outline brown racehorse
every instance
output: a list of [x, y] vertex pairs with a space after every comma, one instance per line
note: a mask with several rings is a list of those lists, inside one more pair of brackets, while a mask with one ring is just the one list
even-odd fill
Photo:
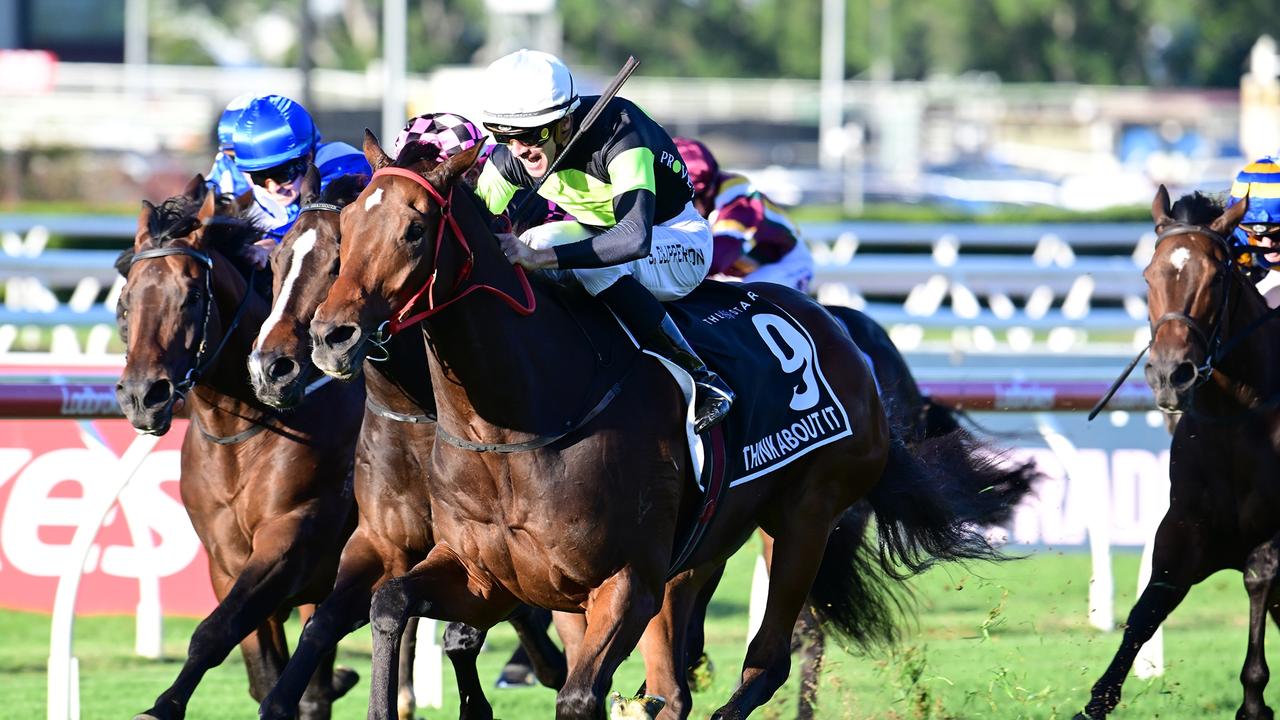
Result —
[[[371, 594], [385, 580], [405, 573], [425, 557], [432, 545], [428, 471], [435, 432], [435, 406], [426, 366], [425, 348], [420, 338], [401, 334], [385, 345], [385, 359], [365, 363], [366, 406], [354, 409], [363, 416], [356, 451], [354, 490], [360, 520], [343, 551], [332, 593], [319, 606], [304, 630], [279, 682], [261, 704], [261, 718], [290, 718], [315, 666], [332, 651], [342, 637], [368, 622]], [[254, 388], [259, 398], [275, 408], [294, 407], [317, 372], [310, 362], [309, 322], [337, 275], [339, 259], [339, 212], [361, 192], [367, 179], [356, 176], [338, 178], [318, 195], [319, 178], [312, 167], [302, 185], [303, 207], [298, 219], [272, 255], [275, 303], [248, 359]], [[455, 667], [464, 718], [492, 718], [474, 665], [484, 635], [459, 626], [446, 630], [444, 648]], [[521, 614], [512, 620], [544, 684], [559, 688], [566, 670], [563, 656], [544, 633], [528, 626]], [[408, 658], [402, 653], [399, 716], [413, 717], [413, 696], [405, 680]]]
[[1152, 259], [1144, 272], [1153, 338], [1145, 374], [1161, 410], [1183, 414], [1172, 437], [1170, 464], [1170, 505], [1155, 534], [1151, 579], [1130, 612], [1118, 652], [1092, 690], [1091, 698], [1080, 718], [1103, 718], [1120, 702], [1122, 684], [1140, 648], [1195, 585], [1221, 569], [1242, 570], [1250, 602], [1248, 649], [1241, 676], [1245, 696], [1236, 718], [1254, 720], [1273, 717], [1262, 696], [1269, 675], [1262, 647], [1267, 613], [1280, 623], [1275, 584], [1280, 554], [1280, 373], [1280, 321], [1245, 275], [1236, 268], [1236, 253], [1228, 239], [1247, 207], [1244, 201], [1226, 210], [1200, 193], [1183, 197], [1170, 209], [1167, 191], [1161, 186], [1151, 207], [1158, 239]]
[[[127, 345], [126, 364], [116, 390], [124, 414], [141, 433], [164, 434], [170, 427], [175, 405], [183, 397], [192, 418], [181, 449], [180, 494], [196, 532], [208, 553], [211, 578], [218, 606], [194, 631], [180, 675], [141, 718], [181, 718], [200, 679], [239, 643], [248, 669], [251, 696], [260, 701], [275, 683], [288, 657], [282, 623], [293, 607], [322, 600], [332, 586], [339, 553], [355, 522], [349, 479], [357, 414], [343, 409], [361, 406], [364, 388], [332, 384], [311, 397], [314, 410], [281, 417], [255, 399], [249, 385], [244, 359], [269, 307], [269, 298], [255, 287], [255, 273], [241, 265], [239, 250], [260, 236], [251, 224], [219, 215], [217, 200], [198, 175], [183, 193], [156, 207], [145, 202], [118, 311]], [[332, 673], [332, 652], [319, 663], [299, 707], [303, 718], [329, 718], [330, 704], [356, 681], [351, 670]]]
[[866, 585], [883, 586], [857, 573], [847, 550], [863, 543], [837, 524], [845, 509], [864, 497], [872, 498], [885, 552], [915, 570], [936, 558], [990, 557], [992, 550], [966, 522], [987, 499], [964, 492], [970, 477], [995, 472], [958, 433], [927, 443], [928, 464], [907, 448], [890, 427], [870, 374], [849, 337], [817, 303], [788, 288], [761, 284], [750, 287], [808, 327], [835, 396], [857, 424], [854, 432], [726, 495], [699, 548], [681, 568], [669, 568], [682, 532], [702, 503], [686, 459], [683, 394], [665, 369], [639, 354], [601, 305], [526, 279], [503, 258], [478, 199], [454, 182], [475, 160], [479, 146], [444, 161], [392, 164], [370, 133], [366, 135], [365, 154], [377, 172], [360, 197], [343, 211], [341, 274], [312, 321], [313, 361], [336, 378], [355, 376], [380, 327], [420, 293], [434, 313], [423, 324], [439, 421], [432, 461], [432, 520], [438, 544], [409, 574], [386, 582], [374, 595], [371, 616], [375, 642], [370, 718], [389, 718], [396, 698], [392, 676], [400, 631], [413, 614], [490, 627], [521, 602], [586, 615], [586, 630], [557, 701], [557, 718], [596, 718], [604, 714], [606, 693], [618, 664], [643, 639], [648, 689], [668, 699], [667, 716], [684, 718], [691, 709], [682, 656], [688, 617], [706, 571], [719, 565], [759, 526], [775, 537], [773, 574], [763, 624], [748, 649], [740, 686], [713, 718], [742, 718], [769, 699], [788, 676], [792, 630], [810, 589], [827, 622], [852, 637], [864, 637], [877, 619], [862, 616]]

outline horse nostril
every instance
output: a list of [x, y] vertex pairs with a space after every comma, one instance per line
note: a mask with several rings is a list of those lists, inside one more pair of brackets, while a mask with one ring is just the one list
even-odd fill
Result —
[[1194, 365], [1189, 362], [1181, 362], [1173, 371], [1170, 375], [1170, 381], [1173, 386], [1179, 388], [1186, 387], [1195, 381], [1198, 374]]
[[324, 340], [325, 344], [331, 347], [336, 347], [341, 346], [350, 341], [355, 334], [357, 328], [353, 325], [344, 325], [336, 328], [325, 335]]
[[291, 377], [296, 374], [298, 370], [298, 366], [291, 358], [285, 357], [280, 357], [273, 361], [269, 366], [267, 370], [270, 379], [277, 382]]
[[153, 408], [161, 406], [168, 402], [173, 396], [173, 385], [168, 379], [162, 379], [151, 384], [143, 398], [143, 406], [149, 408]]

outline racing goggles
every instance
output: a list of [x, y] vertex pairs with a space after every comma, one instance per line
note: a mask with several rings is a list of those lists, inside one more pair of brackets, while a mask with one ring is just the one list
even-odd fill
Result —
[[1239, 226], [1247, 235], [1260, 238], [1269, 238], [1273, 240], [1280, 240], [1280, 224], [1267, 223], [1249, 224], [1242, 223]]
[[302, 176], [307, 171], [308, 158], [303, 156], [273, 167], [257, 171], [252, 171], [248, 173], [254, 185], [263, 186], [269, 179], [279, 185], [285, 185]]
[[522, 128], [485, 123], [484, 127], [491, 133], [495, 142], [502, 144], [509, 144], [514, 141], [518, 141], [523, 145], [531, 147], [540, 147], [550, 141], [554, 122], [539, 127], [531, 128]]

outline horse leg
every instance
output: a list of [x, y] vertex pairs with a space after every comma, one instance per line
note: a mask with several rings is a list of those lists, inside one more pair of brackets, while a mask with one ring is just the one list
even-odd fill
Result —
[[[161, 720], [184, 717], [187, 703], [205, 673], [225, 660], [230, 651], [252, 631], [271, 617], [284, 597], [288, 597], [306, 570], [315, 566], [318, 562], [306, 549], [306, 543], [300, 542], [299, 520], [281, 519], [257, 530], [248, 560], [226, 596], [206, 619], [198, 625], [189, 643], [187, 659], [173, 684], [162, 693], [151, 708], [137, 717], [146, 720]], [[259, 649], [269, 648], [259, 643]]]
[[657, 717], [661, 720], [683, 720], [689, 716], [692, 706], [687, 643], [691, 628], [696, 624], [689, 621], [702, 596], [701, 591], [713, 575], [717, 581], [723, 572], [723, 564], [717, 564], [714, 569], [707, 571], [687, 571], [678, 575], [667, 583], [661, 609], [648, 625], [640, 641], [640, 646], [646, 669], [646, 682], [639, 694], [651, 694], [665, 698], [666, 704]]
[[448, 623], [444, 633], [443, 649], [453, 665], [459, 693], [459, 717], [471, 720], [492, 720], [493, 712], [484, 694], [477, 668], [477, 658], [482, 648], [487, 632], [459, 622]]
[[272, 616], [239, 643], [249, 682], [249, 694], [255, 700], [260, 702], [275, 684], [288, 658], [288, 648], [283, 626], [287, 611], [281, 611]]
[[413, 666], [416, 653], [416, 638], [419, 622], [419, 617], [411, 617], [407, 623], [401, 639], [401, 646], [398, 658], [398, 679], [397, 711], [400, 720], [412, 720], [416, 711], [416, 698], [413, 685]]
[[[401, 640], [409, 618], [415, 616], [462, 619], [476, 627], [487, 628], [502, 618], [516, 603], [502, 588], [489, 586], [490, 597], [482, 597], [470, 587], [467, 570], [448, 545], [442, 543], [435, 546], [426, 558], [405, 575], [388, 580], [374, 592], [369, 614], [373, 638], [373, 654], [371, 666], [369, 720], [391, 720], [397, 694], [395, 678]], [[490, 712], [482, 692], [469, 699], [463, 710], [480, 718]]]
[[508, 662], [508, 668], [518, 655], [522, 655], [532, 669], [535, 676], [544, 687], [558, 690], [563, 687], [567, 674], [568, 667], [565, 655], [553, 642], [547, 632], [552, 620], [551, 612], [542, 609], [523, 605], [507, 619], [518, 635], [520, 647]]
[[821, 675], [824, 657], [825, 635], [811, 606], [807, 602], [798, 619], [793, 636], [793, 652], [800, 652], [802, 656], [798, 710], [798, 720], [814, 720], [817, 701], [817, 690]]
[[1140, 649], [1151, 637], [1157, 628], [1186, 596], [1191, 586], [1213, 571], [1206, 567], [1201, 550], [1207, 544], [1203, 537], [1185, 530], [1193, 524], [1176, 517], [1172, 508], [1161, 522], [1155, 537], [1151, 580], [1129, 613], [1120, 645], [1107, 669], [1093, 686], [1090, 700], [1083, 712], [1076, 715], [1076, 720], [1100, 720], [1112, 711], [1119, 702], [1123, 683]]
[[[343, 637], [367, 623], [373, 587], [384, 578], [386, 564], [366, 536], [358, 528], [344, 548], [333, 590], [317, 608], [303, 628], [295, 649], [278, 681], [260, 704], [259, 715], [264, 720], [282, 720], [293, 717], [318, 668], [326, 662]], [[333, 699], [339, 697], [358, 679], [353, 670], [334, 675]]]
[[710, 687], [714, 674], [714, 666], [705, 648], [705, 631], [706, 615], [712, 598], [723, 576], [724, 565], [720, 564], [712, 573], [700, 589], [692, 610], [686, 640], [686, 652], [688, 684], [693, 691], [701, 691]]
[[1237, 720], [1272, 720], [1273, 712], [1265, 703], [1263, 692], [1269, 679], [1269, 669], [1265, 658], [1264, 643], [1268, 606], [1272, 606], [1272, 593], [1275, 586], [1277, 568], [1280, 564], [1280, 547], [1276, 544], [1280, 538], [1273, 538], [1254, 549], [1249, 555], [1244, 568], [1244, 583], [1250, 599], [1249, 638], [1247, 653], [1240, 677], [1243, 688], [1243, 702], [1236, 715]]
[[789, 675], [791, 640], [797, 619], [816, 576], [824, 553], [831, 526], [813, 522], [810, 514], [805, 514], [806, 522], [789, 522], [786, 532], [775, 535], [771, 578], [762, 625], [749, 645], [744, 662], [740, 685], [727, 703], [712, 715], [713, 720], [741, 720], [770, 699]]
[[557, 695], [556, 720], [597, 720], [605, 715], [605, 695], [611, 684], [613, 673], [639, 641], [650, 621], [659, 610], [662, 584], [646, 584], [633, 567], [627, 566], [591, 591], [586, 612], [586, 631], [578, 654], [570, 656], [572, 662], [566, 683]]

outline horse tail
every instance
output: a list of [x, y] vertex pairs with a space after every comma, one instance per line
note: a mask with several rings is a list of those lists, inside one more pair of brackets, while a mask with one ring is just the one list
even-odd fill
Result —
[[872, 508], [864, 501], [845, 510], [829, 537], [820, 567], [809, 595], [810, 604], [823, 628], [863, 650], [894, 643], [898, 635], [897, 618], [905, 614], [911, 597], [908, 586], [898, 582], [883, 569], [875, 543], [869, 537], [867, 530]]
[[914, 447], [907, 447], [896, 429], [892, 432], [887, 462], [882, 477], [869, 496], [876, 518], [879, 541], [880, 564], [885, 572], [900, 580], [922, 572], [937, 561], [993, 560], [1001, 557], [987, 542], [977, 524], [988, 518], [1007, 511], [1007, 496], [995, 490], [998, 483], [1006, 481], [1007, 470], [1001, 466], [1001, 458], [989, 452], [963, 430], [925, 439]]
[[[977, 484], [968, 486], [970, 492], [988, 495], [999, 502], [989, 504], [990, 512], [974, 518], [974, 522], [987, 526], [1008, 524], [1012, 518], [1013, 510], [1031, 491], [1034, 484], [1043, 477], [1032, 459], [1021, 463], [1005, 463], [1002, 470], [991, 475], [973, 474], [968, 477]], [[923, 415], [926, 438], [938, 438], [964, 429], [960, 421], [963, 419], [987, 435], [994, 434], [979, 425], [965, 413], [951, 406], [926, 396], [924, 400]]]

